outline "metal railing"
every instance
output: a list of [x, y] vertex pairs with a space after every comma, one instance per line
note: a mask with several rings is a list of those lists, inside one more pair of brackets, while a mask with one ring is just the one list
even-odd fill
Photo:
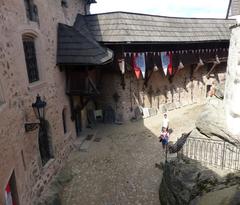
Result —
[[216, 166], [216, 167], [220, 167], [223, 169], [240, 170], [240, 147], [235, 146], [227, 142], [221, 140], [217, 140], [201, 138], [196, 138], [188, 137], [185, 143], [182, 148], [178, 154], [178, 157], [187, 157], [201, 162], [202, 164]]

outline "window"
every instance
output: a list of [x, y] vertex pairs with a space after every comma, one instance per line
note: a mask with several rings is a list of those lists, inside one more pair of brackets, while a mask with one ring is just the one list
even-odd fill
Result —
[[66, 119], [66, 108], [64, 108], [62, 112], [62, 118], [63, 126], [64, 134], [67, 133]]
[[34, 38], [30, 37], [26, 37], [28, 38], [23, 38], [23, 42], [25, 57], [27, 69], [28, 76], [29, 82], [30, 83], [34, 82], [39, 80], [39, 76], [37, 63], [36, 54]]
[[3, 91], [2, 86], [0, 81], [0, 106], [5, 103], [4, 96], [3, 95]]
[[66, 7], [67, 9], [68, 5], [68, 4], [67, 0], [61, 0], [61, 5], [62, 7]]
[[28, 20], [38, 22], [38, 11], [37, 7], [34, 3], [33, 0], [24, 0], [26, 11], [26, 13]]

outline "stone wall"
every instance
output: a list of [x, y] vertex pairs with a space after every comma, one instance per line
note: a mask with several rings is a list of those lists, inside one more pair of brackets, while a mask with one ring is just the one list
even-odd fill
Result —
[[[39, 22], [29, 21], [26, 16], [24, 0], [0, 0], [0, 7], [0, 93], [0, 148], [1, 152], [0, 163], [0, 204], [4, 204], [4, 190], [9, 179], [13, 171], [15, 172], [20, 205], [33, 205], [32, 201], [42, 192], [45, 183], [46, 185], [53, 175], [59, 168], [71, 149], [71, 142], [76, 137], [74, 123], [70, 119], [70, 110], [69, 101], [65, 93], [65, 77], [64, 72], [60, 72], [56, 64], [57, 34], [57, 25], [59, 22], [72, 25], [78, 12], [84, 14], [84, 0], [74, 0], [68, 1], [68, 8], [62, 8], [60, 0], [33, 0], [38, 9]], [[38, 130], [26, 133], [24, 129], [24, 121], [32, 122], [36, 121], [31, 105], [35, 100], [37, 93], [47, 102], [46, 111], [46, 118], [50, 124], [50, 131], [53, 148], [54, 159], [51, 160], [43, 167], [41, 163], [38, 144]], [[28, 80], [22, 38], [23, 34], [30, 34], [35, 36], [37, 62], [40, 75], [40, 80], [34, 83], [29, 83]], [[67, 133], [63, 134], [62, 111], [66, 107], [67, 118]]]
[[[207, 85], [211, 85], [214, 80], [221, 84], [225, 82], [226, 63], [222, 63], [215, 68], [209, 79], [206, 76], [209, 69], [207, 64], [194, 73], [191, 81], [191, 70], [190, 66], [187, 66], [183, 69], [178, 71], [173, 78], [172, 83], [170, 83], [167, 77], [166, 78], [161, 70], [157, 71], [152, 74], [147, 87], [144, 87], [144, 81], [141, 79], [137, 80], [133, 72], [128, 71], [125, 75], [125, 89], [124, 91], [121, 85], [121, 78], [120, 73], [104, 73], [102, 80], [102, 98], [98, 99], [102, 106], [107, 105], [111, 105], [117, 111], [118, 115], [122, 115], [125, 121], [134, 117], [134, 109], [139, 105], [145, 107], [157, 108], [160, 112], [165, 107], [169, 110], [179, 108], [183, 106], [195, 103], [202, 103], [205, 101], [207, 92]], [[115, 92], [120, 96], [119, 104], [116, 105], [112, 97]]]
[[228, 129], [233, 135], [237, 135], [239, 141], [240, 131], [240, 105], [239, 107], [240, 101], [240, 54], [239, 56], [240, 50], [240, 41], [239, 37], [240, 33], [240, 27], [238, 26], [234, 28], [233, 27], [232, 31], [230, 43], [229, 54], [227, 69], [226, 83], [225, 92], [225, 103], [226, 117]]

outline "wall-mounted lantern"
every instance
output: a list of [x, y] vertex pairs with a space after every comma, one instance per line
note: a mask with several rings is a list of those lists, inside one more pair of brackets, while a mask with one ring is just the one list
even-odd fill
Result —
[[33, 123], [25, 123], [25, 131], [27, 132], [35, 130], [38, 126], [45, 118], [45, 108], [47, 103], [44, 101], [40, 99], [42, 98], [38, 95], [37, 94], [36, 101], [35, 103], [32, 103], [32, 107], [36, 116], [36, 118], [41, 122]]

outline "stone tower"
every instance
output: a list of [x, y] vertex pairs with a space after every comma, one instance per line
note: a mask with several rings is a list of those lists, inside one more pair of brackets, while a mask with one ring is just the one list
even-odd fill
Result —
[[238, 24], [231, 27], [231, 36], [228, 61], [226, 78], [225, 95], [225, 100], [226, 120], [228, 128], [228, 129], [232, 134], [236, 135], [240, 138], [240, 82], [240, 24], [239, 26], [240, 18], [240, 0], [232, 0], [231, 2], [230, 0], [230, 5], [229, 9], [228, 16], [232, 18], [236, 18]]
[[229, 2], [229, 6], [227, 14], [227, 18], [233, 18], [237, 19], [238, 23], [240, 20], [240, 0], [230, 0]]

